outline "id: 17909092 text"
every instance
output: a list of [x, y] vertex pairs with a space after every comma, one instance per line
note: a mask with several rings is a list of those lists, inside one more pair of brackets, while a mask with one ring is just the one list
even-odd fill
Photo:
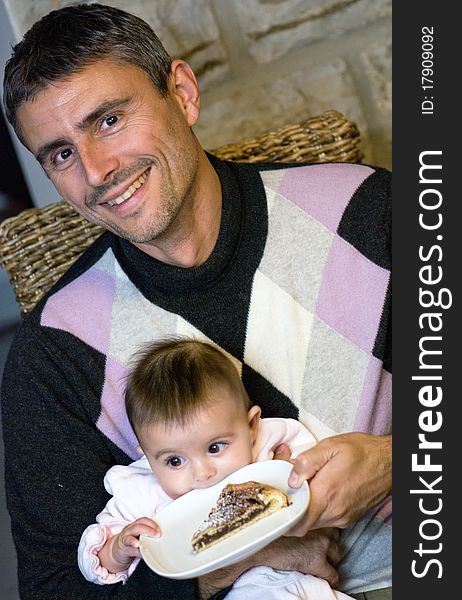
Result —
[[432, 115], [434, 111], [434, 97], [433, 93], [434, 85], [434, 43], [434, 27], [424, 26], [421, 31], [421, 88], [424, 94], [421, 104], [421, 113], [424, 115]]

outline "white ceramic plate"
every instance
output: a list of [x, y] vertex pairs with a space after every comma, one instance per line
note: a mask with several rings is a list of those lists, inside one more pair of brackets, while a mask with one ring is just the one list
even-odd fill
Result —
[[[244, 467], [210, 488], [192, 491], [174, 501], [158, 513], [155, 518], [161, 529], [163, 534], [160, 538], [140, 537], [141, 555], [151, 569], [162, 576], [177, 579], [185, 579], [200, 576], [217, 569], [240, 561], [256, 552], [286, 532], [300, 520], [307, 508], [309, 501], [309, 489], [306, 481], [298, 490], [288, 487], [287, 482], [292, 466], [287, 461], [274, 460], [254, 463]], [[270, 485], [283, 491], [288, 495], [291, 505], [282, 509], [241, 530], [232, 536], [197, 554], [192, 553], [191, 539], [195, 531], [207, 516], [212, 506], [227, 483], [239, 483], [252, 480]]]

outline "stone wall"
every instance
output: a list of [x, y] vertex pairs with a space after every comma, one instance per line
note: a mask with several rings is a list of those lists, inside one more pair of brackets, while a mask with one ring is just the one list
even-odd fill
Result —
[[[108, 4], [122, 8], [141, 16], [151, 24], [173, 57], [181, 57], [189, 62], [197, 74], [202, 94], [202, 114], [195, 130], [204, 147], [211, 148], [312, 116], [334, 107], [356, 122], [361, 132], [366, 162], [391, 168], [391, 0], [103, 0]], [[17, 34], [21, 36], [35, 20], [51, 10], [72, 3], [68, 0], [4, 0]]]

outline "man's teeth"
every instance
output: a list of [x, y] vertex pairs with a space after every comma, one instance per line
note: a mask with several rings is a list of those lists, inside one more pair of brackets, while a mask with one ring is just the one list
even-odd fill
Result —
[[114, 199], [107, 202], [109, 206], [119, 205], [120, 204], [131, 197], [137, 189], [141, 187], [146, 180], [147, 171], [141, 175], [137, 180], [133, 182], [129, 188], [121, 195]]

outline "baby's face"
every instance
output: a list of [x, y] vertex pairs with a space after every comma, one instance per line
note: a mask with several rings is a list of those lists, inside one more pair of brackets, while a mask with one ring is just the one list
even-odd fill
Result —
[[149, 425], [139, 432], [139, 440], [154, 473], [164, 491], [172, 498], [176, 499], [191, 490], [209, 487], [220, 481], [236, 470], [252, 462], [252, 449], [257, 430], [260, 410], [256, 405], [247, 412], [241, 402], [233, 399], [229, 390], [221, 388], [218, 396], [206, 407], [200, 410], [191, 423], [184, 426]]

